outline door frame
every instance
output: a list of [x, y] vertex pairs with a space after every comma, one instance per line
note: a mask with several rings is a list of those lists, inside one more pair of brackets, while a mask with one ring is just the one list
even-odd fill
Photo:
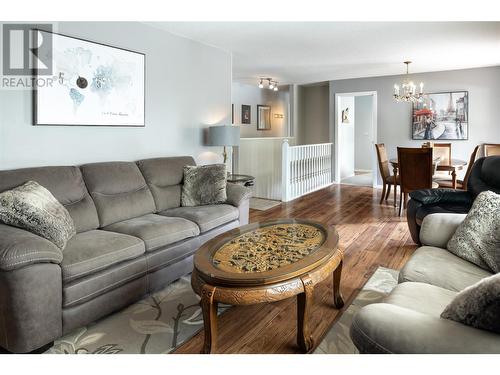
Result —
[[335, 183], [339, 184], [341, 180], [340, 177], [340, 166], [341, 159], [339, 143], [339, 123], [338, 119], [339, 111], [339, 102], [341, 97], [372, 96], [372, 138], [371, 142], [373, 147], [371, 152], [372, 158], [372, 187], [374, 188], [378, 187], [378, 172], [377, 158], [375, 149], [375, 145], [377, 141], [377, 132], [378, 126], [377, 122], [378, 104], [377, 91], [362, 91], [360, 92], [334, 93], [334, 114], [333, 129], [334, 157], [333, 179]]

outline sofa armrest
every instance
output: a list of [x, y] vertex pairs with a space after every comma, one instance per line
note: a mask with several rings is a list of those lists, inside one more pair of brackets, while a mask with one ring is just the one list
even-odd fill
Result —
[[3, 224], [0, 224], [0, 271], [9, 271], [30, 265], [36, 263], [61, 263], [63, 256], [62, 251], [51, 242], [43, 238], [32, 233], [19, 228]]
[[251, 190], [243, 186], [236, 184], [228, 183], [226, 188], [227, 192], [227, 203], [228, 203], [238, 208], [239, 214], [239, 224], [242, 225], [248, 224], [249, 220], [249, 200], [252, 194]]
[[376, 303], [364, 307], [355, 315], [351, 328], [350, 334], [355, 345], [361, 353], [373, 354], [384, 353], [415, 354], [429, 354], [478, 353], [486, 354], [500, 352], [500, 335], [495, 333], [470, 327], [453, 321], [422, 313], [402, 307], [384, 303]]
[[466, 191], [455, 190], [451, 189], [423, 189], [414, 191], [409, 194], [411, 198], [419, 202], [424, 205], [428, 205], [442, 203], [462, 204], [465, 206], [471, 206], [473, 201], [472, 197], [470, 193]]
[[428, 215], [423, 219], [420, 231], [420, 242], [424, 245], [442, 248], [446, 248], [446, 245], [466, 216], [466, 214], [459, 214], [437, 213]]
[[227, 202], [233, 206], [238, 207], [243, 204], [244, 201], [249, 199], [252, 194], [251, 190], [241, 185], [231, 183], [227, 183], [226, 189], [227, 193]]

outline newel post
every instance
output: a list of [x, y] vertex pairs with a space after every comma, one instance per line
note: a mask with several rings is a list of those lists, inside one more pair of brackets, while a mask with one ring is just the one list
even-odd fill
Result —
[[286, 202], [290, 200], [290, 186], [291, 188], [290, 181], [290, 151], [289, 153], [290, 147], [288, 141], [285, 137], [282, 144], [282, 202]]

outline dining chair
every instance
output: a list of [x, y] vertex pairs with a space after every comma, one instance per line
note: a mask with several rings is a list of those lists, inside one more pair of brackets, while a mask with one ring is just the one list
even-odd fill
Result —
[[[432, 147], [433, 151], [433, 159], [440, 158], [440, 164], [445, 165], [451, 165], [451, 149], [452, 143], [434, 143]], [[434, 180], [447, 180], [452, 181], [451, 172], [441, 172], [443, 171], [437, 173], [433, 176]]]
[[382, 142], [381, 144], [375, 144], [380, 174], [382, 178], [383, 186], [382, 195], [380, 200], [380, 204], [382, 204], [384, 200], [387, 200], [390, 194], [392, 185], [394, 184], [394, 206], [396, 206], [397, 194], [397, 185], [399, 185], [399, 178], [397, 175], [395, 180], [394, 176], [390, 172], [389, 162], [385, 146]]
[[[466, 190], [467, 190], [467, 184], [472, 168], [473, 165], [476, 159], [478, 150], [480, 146], [478, 144], [474, 149], [470, 157], [470, 158], [466, 173], [463, 180], [457, 180], [456, 185], [457, 189]], [[445, 180], [434, 179], [435, 182], [438, 183], [439, 187], [444, 188], [453, 188], [453, 184], [452, 180], [447, 179]]]
[[433, 181], [433, 176], [435, 167], [432, 148], [405, 148], [397, 147], [398, 156], [398, 160], [400, 183], [400, 198], [399, 215], [401, 216], [403, 208], [406, 208], [409, 193], [415, 190], [434, 188], [437, 188], [439, 185]]
[[484, 155], [485, 157], [490, 156], [500, 155], [500, 144], [484, 144]]

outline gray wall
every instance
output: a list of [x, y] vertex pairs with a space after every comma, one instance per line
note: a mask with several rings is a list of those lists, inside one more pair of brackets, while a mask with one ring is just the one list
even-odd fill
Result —
[[373, 118], [373, 101], [372, 96], [356, 96], [354, 99], [355, 103], [354, 107], [355, 115], [355, 125], [354, 129], [355, 133], [354, 137], [355, 139], [354, 144], [355, 154], [354, 158], [355, 162], [355, 170], [372, 170], [373, 162], [372, 157], [374, 156], [372, 148], [373, 128], [372, 120]]
[[323, 85], [299, 86], [298, 111], [298, 119], [297, 140], [298, 144], [310, 144], [325, 143], [329, 142], [329, 133], [328, 129], [329, 117], [329, 87], [327, 83]]
[[32, 103], [30, 91], [14, 91], [0, 90], [0, 170], [28, 166], [74, 164], [90, 162], [116, 160], [132, 160], [148, 157], [191, 154], [199, 163], [221, 160], [219, 147], [204, 147], [204, 129], [213, 124], [228, 124], [231, 118], [231, 56], [227, 52], [138, 23], [119, 22], [71, 22], [55, 24], [54, 31], [73, 36], [146, 53], [146, 126], [142, 128], [32, 126]]
[[[288, 135], [289, 111], [289, 96], [288, 86], [283, 87], [277, 92], [265, 88], [261, 89], [257, 86], [236, 82], [232, 83], [232, 102], [234, 105], [234, 125], [240, 125], [240, 134], [242, 138], [271, 137], [284, 137]], [[267, 105], [271, 106], [271, 130], [257, 130], [257, 105]], [[251, 124], [241, 124], [241, 105], [251, 105]], [[274, 114], [282, 114], [284, 118], [275, 118]]]
[[[495, 143], [500, 143], [500, 66], [493, 67], [451, 71], [413, 74], [412, 79], [416, 82], [424, 82], [426, 92], [437, 92], [457, 90], [469, 90], [469, 141], [452, 141], [452, 157], [461, 159], [468, 160], [475, 145], [486, 142]], [[394, 84], [401, 81], [404, 77], [399, 75], [369, 78], [330, 81], [331, 99], [335, 93], [342, 93], [368, 91], [377, 91], [378, 97], [378, 122], [377, 139], [378, 143], [385, 143], [389, 157], [395, 157], [397, 153], [396, 147], [420, 147], [423, 141], [411, 141], [411, 105], [406, 103], [396, 103], [392, 97]]]

